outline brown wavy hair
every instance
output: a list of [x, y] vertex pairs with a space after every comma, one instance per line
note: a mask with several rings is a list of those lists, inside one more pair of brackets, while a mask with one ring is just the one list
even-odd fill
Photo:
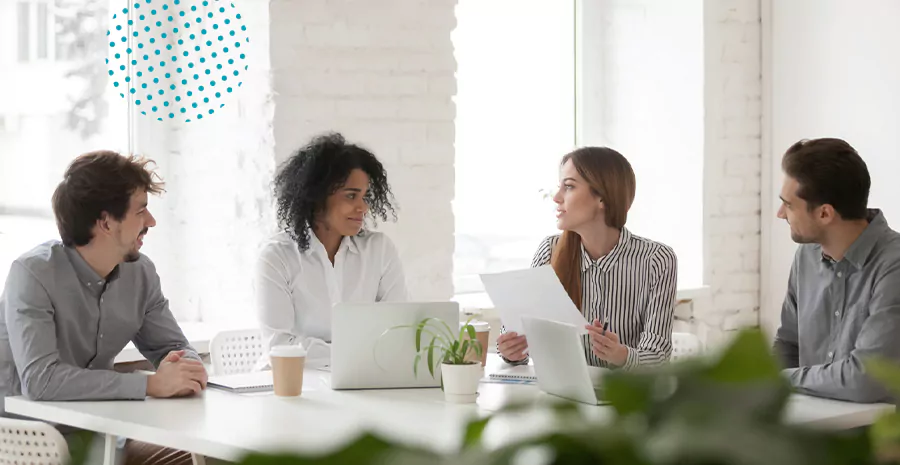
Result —
[[58, 185], [52, 197], [52, 206], [61, 239], [66, 246], [85, 246], [93, 239], [93, 227], [105, 212], [118, 221], [123, 220], [129, 208], [131, 195], [140, 188], [151, 194], [158, 194], [164, 190], [164, 184], [152, 168], [156, 164], [151, 160], [135, 155], [125, 156], [113, 151], [100, 150], [80, 155], [70, 164], [65, 173], [63, 181]]
[[[626, 223], [627, 215], [635, 197], [636, 185], [635, 177], [632, 167], [625, 157], [615, 150], [605, 147], [584, 147], [565, 155], [560, 164], [561, 168], [570, 160], [579, 174], [591, 188], [592, 193], [604, 201], [604, 219], [607, 226], [621, 230]], [[577, 308], [582, 309], [581, 237], [573, 231], [564, 231], [552, 254], [551, 264], [560, 281]]]

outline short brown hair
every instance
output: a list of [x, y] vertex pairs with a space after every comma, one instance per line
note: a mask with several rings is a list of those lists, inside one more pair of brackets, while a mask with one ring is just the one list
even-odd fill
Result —
[[132, 194], [141, 188], [149, 193], [157, 194], [163, 191], [163, 184], [159, 176], [147, 166], [154, 161], [132, 155], [127, 157], [112, 151], [96, 151], [80, 155], [70, 164], [65, 173], [63, 181], [58, 185], [52, 197], [52, 205], [58, 229], [63, 243], [68, 246], [82, 246], [87, 244], [93, 239], [92, 228], [105, 212], [120, 222], [124, 218], [128, 210]]
[[871, 182], [867, 166], [854, 148], [844, 140], [835, 138], [821, 138], [809, 140], [800, 140], [789, 148], [782, 159], [782, 170], [789, 176], [797, 181], [799, 185], [797, 196], [806, 201], [810, 210], [828, 203], [845, 220], [865, 219], [867, 215], [867, 205]]
[[[621, 230], [625, 225], [628, 212], [634, 200], [636, 191], [636, 179], [631, 165], [623, 155], [613, 149], [605, 147], [583, 147], [564, 156], [561, 165], [571, 160], [579, 175], [586, 181], [593, 193], [604, 201], [604, 220], [607, 226]], [[576, 307], [580, 309], [582, 304], [581, 257], [581, 239], [574, 231], [564, 231], [551, 257], [551, 264], [560, 280]]]

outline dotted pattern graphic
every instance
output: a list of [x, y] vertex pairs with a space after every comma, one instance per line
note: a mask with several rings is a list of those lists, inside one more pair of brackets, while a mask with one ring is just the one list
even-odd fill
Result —
[[132, 0], [131, 7], [122, 8], [113, 15], [107, 35], [110, 51], [107, 61], [109, 77], [121, 97], [131, 100], [141, 114], [153, 117], [160, 121], [177, 120], [188, 122], [208, 118], [225, 105], [226, 98], [235, 93], [242, 84], [246, 72], [249, 68], [246, 52], [250, 41], [242, 16], [231, 2], [215, 0]]

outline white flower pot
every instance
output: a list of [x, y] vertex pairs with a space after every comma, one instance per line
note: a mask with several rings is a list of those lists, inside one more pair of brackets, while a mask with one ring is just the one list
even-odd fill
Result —
[[476, 400], [479, 381], [483, 376], [483, 368], [481, 364], [477, 362], [463, 365], [441, 364], [441, 371], [444, 392], [446, 401], [456, 403], [472, 403]]

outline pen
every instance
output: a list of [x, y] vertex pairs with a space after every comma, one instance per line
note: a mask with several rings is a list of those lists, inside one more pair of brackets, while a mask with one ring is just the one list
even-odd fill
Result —
[[605, 336], [605, 334], [608, 329], [608, 325], [609, 327], [608, 321], [604, 323], [603, 328], [603, 333]]

